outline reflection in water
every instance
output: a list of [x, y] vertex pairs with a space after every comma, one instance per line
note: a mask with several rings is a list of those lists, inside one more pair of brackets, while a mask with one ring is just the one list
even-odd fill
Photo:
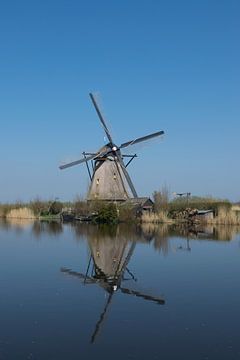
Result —
[[27, 228], [32, 226], [33, 222], [33, 220], [31, 219], [22, 219], [14, 218], [11, 218], [7, 219], [0, 219], [0, 225], [1, 229], [8, 230], [6, 231], [14, 229], [17, 232], [22, 232]]
[[144, 237], [144, 238], [150, 240], [148, 241], [153, 241], [154, 247], [157, 250], [165, 255], [167, 255], [171, 248], [170, 249], [170, 244], [168, 240], [171, 232], [171, 228], [166, 224], [159, 225], [157, 226], [154, 224], [142, 224], [141, 226], [141, 230]]
[[[133, 359], [150, 359], [162, 357], [167, 360], [180, 358], [187, 359], [238, 359], [240, 351], [238, 337], [240, 327], [237, 315], [239, 311], [240, 291], [238, 275], [240, 270], [239, 255], [239, 227], [220, 226], [214, 227], [157, 226], [149, 225], [139, 226], [122, 224], [113, 227], [79, 223], [64, 224], [57, 222], [33, 222], [27, 226], [25, 222], [0, 221], [1, 289], [0, 305], [2, 333], [0, 337], [0, 358], [9, 359], [27, 358], [54, 359], [100, 358]], [[114, 313], [100, 339], [99, 336], [111, 307]], [[140, 286], [152, 289], [151, 294], [140, 290]], [[98, 346], [89, 346], [88, 339], [92, 342], [98, 341]], [[42, 239], [42, 244], [35, 244], [33, 240]], [[86, 329], [91, 328], [92, 335], [88, 336]]]
[[57, 235], [63, 232], [63, 224], [59, 221], [41, 221], [30, 219], [20, 219], [12, 218], [10, 219], [0, 219], [0, 228], [6, 230], [6, 231], [10, 230], [14, 230], [18, 232], [22, 232], [28, 228], [29, 228], [36, 238], [40, 237], [40, 236], [45, 234], [52, 235]]
[[22, 228], [23, 229], [27, 227], [33, 223], [33, 219], [24, 219], [12, 218], [8, 218], [10, 219], [6, 219], [5, 222], [6, 224], [7, 222], [8, 226], [14, 227], [18, 227], [20, 229]]
[[[100, 329], [115, 292], [120, 291], [125, 294], [131, 295], [160, 304], [165, 304], [165, 300], [161, 297], [150, 295], [131, 288], [131, 284], [136, 283], [137, 279], [133, 273], [129, 268], [129, 264], [135, 248], [136, 244], [140, 242], [147, 243], [153, 243], [154, 248], [166, 256], [171, 249], [171, 243], [170, 239], [174, 237], [182, 238], [184, 242], [174, 250], [191, 252], [190, 240], [198, 239], [199, 240], [222, 240], [229, 241], [239, 232], [239, 228], [231, 227], [215, 227], [211, 226], [203, 227], [187, 227], [183, 225], [162, 225], [144, 224], [140, 226], [123, 224], [115, 226], [84, 224], [69, 224], [77, 239], [87, 239], [90, 252], [90, 256], [86, 270], [82, 273], [65, 267], [60, 270], [67, 275], [76, 277], [85, 285], [90, 284], [94, 284], [98, 285], [106, 291], [108, 295], [105, 305], [97, 323], [91, 338], [92, 344], [100, 330]], [[124, 286], [124, 281], [128, 281], [129, 286]]]
[[36, 221], [33, 223], [32, 230], [32, 231], [37, 238], [41, 236], [42, 233], [46, 233], [49, 235], [57, 236], [59, 234], [63, 231], [63, 226], [61, 222], [59, 221], [50, 221], [52, 222], [46, 221]]
[[126, 238], [130, 241], [144, 242], [153, 242], [154, 248], [166, 255], [171, 249], [169, 239], [173, 237], [179, 237], [191, 239], [202, 239], [213, 240], [230, 241], [236, 237], [236, 235], [240, 233], [240, 226], [229, 226], [221, 225], [215, 226], [211, 225], [205, 226], [187, 226], [184, 224], [173, 224], [175, 225], [163, 224], [159, 225], [145, 223], [140, 225], [128, 224], [122, 224], [113, 226], [105, 225], [97, 225], [82, 223], [72, 223], [64, 224], [59, 221], [34, 221], [30, 219], [0, 219], [0, 227], [6, 231], [14, 229], [15, 231], [20, 232], [29, 227], [37, 239], [43, 234], [47, 234], [55, 236], [63, 232], [64, 227], [70, 227], [74, 232], [77, 239], [94, 236], [95, 239], [100, 239], [104, 236], [107, 236], [111, 238], [121, 235], [121, 237]]
[[240, 228], [235, 226], [218, 226], [213, 229], [213, 234], [214, 232], [215, 237], [217, 240], [226, 241], [231, 241], [236, 235], [240, 233]]
[[190, 244], [190, 240], [188, 237], [186, 240], [186, 244], [185, 246], [183, 245], [178, 246], [177, 250], [185, 251], [190, 252], [191, 250]]
[[[81, 240], [84, 238], [94, 237], [95, 239], [100, 239], [104, 237], [116, 238], [120, 233], [122, 238], [126, 238], [130, 241], [134, 241], [146, 243], [153, 243], [154, 248], [165, 255], [172, 250], [169, 239], [173, 237], [179, 237], [191, 239], [212, 240], [230, 241], [236, 237], [236, 235], [240, 233], [240, 226], [215, 226], [211, 225], [205, 226], [187, 226], [184, 224], [173, 224], [175, 225], [163, 224], [159, 225], [148, 223], [150, 224], [145, 223], [140, 225], [128, 224], [122, 224], [113, 226], [105, 225], [97, 225], [82, 223], [72, 223], [64, 224], [59, 221], [34, 221], [30, 219], [0, 219], [0, 224], [1, 228], [7, 231], [10, 229], [20, 232], [28, 228], [32, 231], [36, 238], [38, 238], [43, 234], [47, 234], [55, 236], [63, 232], [65, 226], [72, 229], [77, 239]], [[185, 246], [190, 250], [188, 245]]]
[[[118, 233], [118, 228], [111, 228], [109, 234], [106, 227], [96, 227], [92, 229], [99, 229], [100, 231], [90, 231], [87, 237], [91, 255], [85, 273], [77, 272], [67, 268], [61, 268], [61, 271], [66, 274], [77, 277], [83, 284], [97, 284], [108, 293], [108, 297], [106, 303], [98, 321], [97, 322], [90, 341], [93, 343], [99, 331], [115, 292], [120, 291], [124, 294], [131, 295], [163, 305], [166, 301], [161, 297], [154, 296], [144, 293], [123, 285], [124, 282], [131, 280], [136, 282], [137, 279], [129, 268], [129, 263], [134, 251], [136, 245], [136, 241], [128, 241], [126, 237]], [[100, 232], [102, 236], [98, 236]]]

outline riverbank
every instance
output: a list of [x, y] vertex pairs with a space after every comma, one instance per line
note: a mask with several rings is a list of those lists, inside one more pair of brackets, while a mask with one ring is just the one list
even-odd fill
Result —
[[193, 224], [226, 225], [240, 225], [240, 210], [234, 206], [229, 205], [229, 203], [212, 206], [212, 209], [206, 210], [201, 210], [206, 208], [206, 204], [199, 204], [200, 210], [193, 207], [194, 204], [188, 204], [193, 206], [186, 208], [178, 206], [180, 205], [175, 206], [171, 203], [163, 210], [144, 211], [134, 207], [126, 206], [113, 203], [95, 202], [88, 203], [83, 201], [72, 203], [62, 203], [54, 201], [55, 202], [40, 202], [42, 203], [31, 202], [28, 204], [0, 204], [0, 218], [11, 219], [25, 219], [55, 221], [83, 221], [101, 223], [129, 223], [162, 224], [176, 224], [185, 223], [190, 225]]

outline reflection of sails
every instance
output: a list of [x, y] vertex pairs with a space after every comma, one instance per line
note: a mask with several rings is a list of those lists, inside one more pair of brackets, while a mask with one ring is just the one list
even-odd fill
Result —
[[164, 304], [165, 302], [162, 298], [149, 295], [122, 285], [125, 280], [136, 280], [132, 272], [128, 269], [128, 265], [135, 248], [137, 242], [128, 242], [125, 238], [117, 237], [105, 236], [101, 238], [89, 237], [88, 240], [91, 254], [87, 268], [86, 273], [84, 274], [66, 268], [62, 268], [61, 271], [67, 274], [78, 278], [85, 284], [97, 284], [105, 290], [109, 295], [91, 338], [91, 342], [93, 343], [100, 329], [100, 327], [104, 320], [105, 316], [113, 297], [114, 293], [118, 290], [125, 294], [136, 296], [148, 301], [152, 301], [158, 304]]

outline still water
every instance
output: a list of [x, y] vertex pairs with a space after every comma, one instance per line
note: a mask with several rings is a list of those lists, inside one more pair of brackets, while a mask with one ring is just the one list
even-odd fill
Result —
[[240, 318], [239, 314], [240, 300], [240, 241], [239, 228], [219, 228], [191, 229], [162, 226], [157, 227], [149, 226], [139, 227], [122, 225], [117, 227], [101, 227], [88, 224], [33, 223], [21, 222], [0, 222], [0, 360], [37, 359], [136, 359], [235, 360], [240, 359]]

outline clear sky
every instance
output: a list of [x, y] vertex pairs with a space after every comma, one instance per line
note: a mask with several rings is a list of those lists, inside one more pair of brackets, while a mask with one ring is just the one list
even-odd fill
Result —
[[72, 0], [10, 1], [0, 2], [0, 202], [32, 199], [38, 195], [45, 199], [57, 197], [64, 200], [72, 200], [76, 194], [85, 194], [88, 182], [86, 169], [83, 165], [62, 171], [57, 168], [61, 161], [78, 159], [83, 150], [95, 150], [104, 143], [104, 134], [88, 95], [89, 91], [99, 92], [103, 109], [117, 144], [159, 130], [167, 132], [164, 139], [139, 149], [139, 156], [128, 169], [140, 195], [149, 195], [166, 183], [172, 192], [190, 192], [195, 195], [211, 195], [240, 201], [240, 168], [239, 163], [240, 145], [239, 74], [240, 54], [240, 2], [236, 0], [174, 0], [162, 1], [152, 0], [90, 1]]

